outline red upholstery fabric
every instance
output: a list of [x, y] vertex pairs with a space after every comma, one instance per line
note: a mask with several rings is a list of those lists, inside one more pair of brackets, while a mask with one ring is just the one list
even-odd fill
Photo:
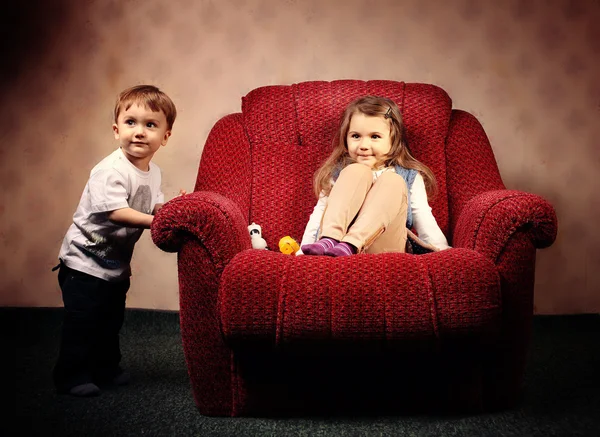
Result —
[[[420, 256], [401, 254], [397, 256], [377, 255], [331, 259], [324, 257], [286, 257], [273, 252], [252, 250], [239, 253], [226, 268], [221, 279], [218, 309], [224, 337], [229, 344], [242, 343], [249, 339], [274, 346], [316, 339], [323, 341], [355, 340], [379, 342], [387, 347], [407, 339], [433, 341], [466, 333], [470, 335], [485, 335], [497, 330], [501, 310], [499, 277], [495, 266], [483, 256], [463, 248]], [[469, 283], [468, 289], [457, 288], [456, 284]], [[373, 272], [382, 272], [375, 281]], [[448, 280], [449, 271], [453, 273], [452, 281]], [[343, 276], [338, 272], [353, 272]]]
[[[558, 227], [553, 206], [538, 196], [505, 189], [485, 132], [472, 114], [452, 109], [450, 97], [438, 86], [388, 81], [343, 80], [257, 88], [242, 99], [242, 112], [224, 117], [212, 128], [202, 155], [194, 193], [168, 202], [156, 216], [151, 229], [154, 242], [164, 250], [178, 252], [181, 331], [194, 397], [201, 413], [209, 415], [258, 415], [363, 410], [400, 412], [412, 409], [450, 408], [483, 410], [511, 405], [518, 398], [531, 329], [535, 250], [552, 244]], [[426, 255], [395, 254], [361, 255], [341, 259], [287, 256], [276, 252], [279, 239], [287, 234], [299, 240], [316, 200], [312, 192], [312, 175], [329, 152], [340, 115], [348, 102], [366, 93], [394, 98], [403, 112], [411, 152], [435, 172], [439, 194], [430, 202], [437, 220], [455, 249]], [[251, 221], [260, 224], [271, 251], [252, 251], [247, 226]]]
[[251, 147], [252, 186], [250, 220], [262, 225], [268, 222], [270, 233], [262, 232], [270, 247], [276, 247], [280, 238], [287, 235], [300, 239], [315, 201], [312, 188], [312, 175], [331, 150], [332, 140], [341, 115], [349, 102], [365, 94], [383, 95], [394, 99], [402, 111], [406, 125], [411, 127], [407, 133], [411, 150], [417, 158], [429, 166], [437, 177], [439, 193], [431, 203], [438, 223], [444, 232], [448, 232], [448, 205], [446, 191], [446, 173], [444, 145], [451, 114], [451, 100], [444, 91], [434, 86], [387, 81], [375, 81], [367, 82], [346, 80], [333, 82], [309, 82], [288, 86], [263, 87], [250, 92], [242, 101], [243, 121]]

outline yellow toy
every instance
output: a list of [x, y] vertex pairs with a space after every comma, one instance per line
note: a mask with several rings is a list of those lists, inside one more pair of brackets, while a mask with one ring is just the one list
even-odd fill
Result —
[[281, 238], [279, 242], [279, 248], [282, 253], [288, 255], [295, 254], [300, 248], [299, 244], [293, 238], [289, 236], [284, 236], [286, 237]]

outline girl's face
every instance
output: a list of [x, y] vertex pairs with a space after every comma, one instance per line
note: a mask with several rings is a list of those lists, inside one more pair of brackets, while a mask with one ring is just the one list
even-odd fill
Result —
[[388, 120], [381, 116], [370, 116], [357, 112], [352, 116], [346, 138], [346, 142], [350, 157], [358, 162], [373, 168], [384, 159], [385, 155], [390, 151], [391, 147], [390, 125]]

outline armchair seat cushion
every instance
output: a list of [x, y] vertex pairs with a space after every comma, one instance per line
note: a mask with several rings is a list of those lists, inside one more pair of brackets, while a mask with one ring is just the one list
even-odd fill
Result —
[[219, 289], [218, 312], [225, 341], [232, 347], [260, 343], [273, 347], [300, 345], [308, 342], [337, 343], [380, 343], [383, 348], [416, 341], [432, 344], [454, 338], [462, 342], [466, 339], [484, 340], [500, 330], [501, 318], [500, 281], [497, 269], [487, 258], [470, 249], [451, 249], [446, 251], [417, 256], [409, 254], [392, 253], [372, 255], [368, 254], [337, 258], [305, 256], [289, 256], [262, 250], [247, 250], [236, 255], [223, 272]]

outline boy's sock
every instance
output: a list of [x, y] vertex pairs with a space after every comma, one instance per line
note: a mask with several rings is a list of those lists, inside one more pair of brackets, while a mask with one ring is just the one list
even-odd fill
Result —
[[109, 371], [104, 369], [102, 370], [97, 370], [94, 375], [94, 382], [100, 386], [111, 385], [119, 385], [117, 386], [127, 385], [130, 381], [131, 377], [129, 372], [125, 371], [119, 366], [118, 367]]
[[357, 251], [357, 248], [349, 243], [343, 242], [339, 242], [334, 247], [326, 249], [323, 255], [334, 257], [354, 255]]
[[86, 383], [78, 385], [71, 388], [68, 392], [71, 395], [79, 397], [89, 397], [96, 396], [100, 394], [100, 389], [96, 384], [92, 383]]
[[302, 252], [307, 255], [323, 255], [327, 249], [333, 248], [338, 241], [332, 238], [324, 237], [314, 243], [305, 245], [301, 247]]
[[121, 386], [129, 384], [131, 377], [129, 373], [129, 372], [121, 370], [121, 372], [116, 375], [112, 380], [112, 383], [116, 385]]

